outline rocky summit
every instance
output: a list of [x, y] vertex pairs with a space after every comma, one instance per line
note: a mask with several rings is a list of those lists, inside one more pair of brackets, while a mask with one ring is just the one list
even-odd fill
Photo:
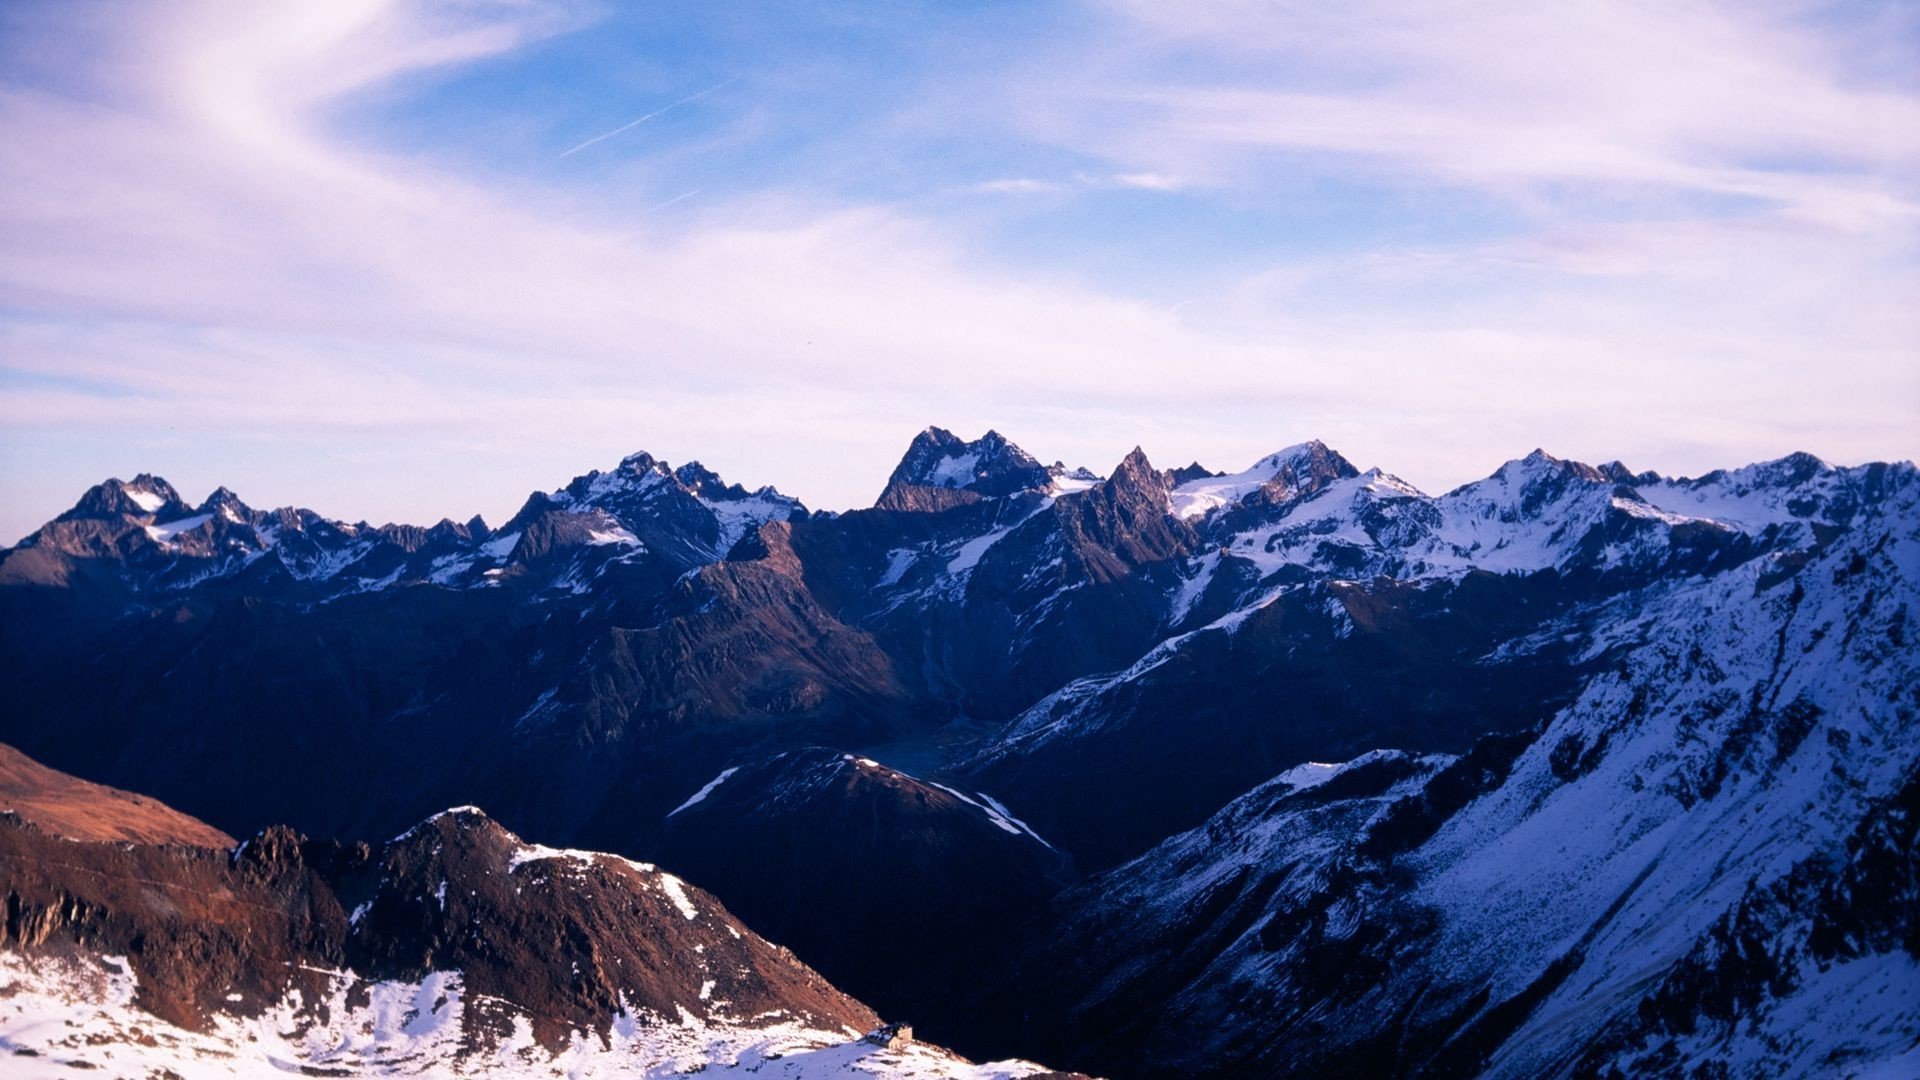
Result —
[[1920, 476], [1911, 462], [1835, 466], [1805, 453], [1688, 478], [1527, 452], [1459, 489], [1435, 495], [1308, 439], [1238, 469], [1158, 466], [1138, 447], [1104, 472], [1043, 462], [994, 431], [970, 441], [936, 426], [915, 436], [873, 507], [836, 514], [641, 452], [531, 497], [509, 521], [370, 526], [296, 508], [256, 510], [222, 487], [197, 504], [155, 475], [103, 481], [0, 560], [0, 858], [6, 895], [0, 1042], [10, 1074], [99, 1066], [127, 1075], [614, 1074], [1023, 1076], [1051, 1067], [1113, 1077], [1910, 1075], [1920, 1070], [1920, 646]]

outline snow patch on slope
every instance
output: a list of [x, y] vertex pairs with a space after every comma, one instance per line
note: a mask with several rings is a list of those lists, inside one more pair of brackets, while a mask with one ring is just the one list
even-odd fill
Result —
[[1316, 452], [1326, 452], [1319, 443], [1309, 442], [1291, 446], [1268, 455], [1241, 472], [1217, 477], [1199, 477], [1176, 486], [1170, 494], [1171, 512], [1177, 517], [1188, 520], [1198, 519], [1217, 509], [1236, 505], [1268, 484], [1287, 475], [1290, 471], [1309, 461]]
[[730, 777], [738, 771], [737, 765], [724, 770], [698, 790], [689, 798], [670, 812], [665, 816], [671, 817], [701, 802]]
[[1013, 1061], [974, 1065], [925, 1043], [888, 1050], [859, 1040], [853, 1031], [829, 1031], [774, 1017], [738, 1022], [702, 1022], [682, 1008], [675, 1018], [624, 1008], [608, 1017], [605, 1034], [576, 1032], [556, 1054], [535, 1042], [529, 1016], [508, 1001], [466, 994], [460, 972], [436, 972], [417, 982], [365, 981], [350, 972], [309, 971], [323, 978], [325, 989], [311, 1000], [295, 987], [257, 1016], [215, 1013], [206, 1032], [176, 1028], [136, 1008], [137, 982], [124, 958], [92, 960], [29, 956], [0, 950], [0, 1047], [5, 1047], [7, 1076], [35, 1080], [99, 1070], [105, 1075], [280, 1080], [291, 1073], [352, 1077], [394, 1076], [582, 1079], [687, 1074], [790, 1080], [867, 1076], [938, 1080], [1011, 1080], [1045, 1071], [1033, 1063]]
[[929, 486], [949, 488], [961, 488], [977, 479], [981, 454], [976, 451], [939, 459], [926, 473], [925, 483]]
[[675, 907], [685, 919], [691, 921], [697, 918], [700, 913], [684, 890], [683, 882], [672, 874], [659, 873], [659, 882], [661, 887]]
[[212, 513], [205, 513], [160, 524], [146, 526], [144, 531], [152, 539], [163, 544], [173, 542], [176, 537], [199, 528], [212, 519]]
[[715, 516], [720, 530], [720, 538], [714, 548], [722, 556], [743, 538], [767, 523], [788, 520], [799, 505], [795, 500], [766, 489], [743, 498], [726, 500], [699, 497], [699, 501]]

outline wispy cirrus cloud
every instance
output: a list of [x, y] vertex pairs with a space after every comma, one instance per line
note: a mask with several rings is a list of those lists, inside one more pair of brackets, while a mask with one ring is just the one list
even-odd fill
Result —
[[[738, 198], [703, 225], [672, 232], [649, 226], [646, 216], [692, 194], [640, 200], [625, 216], [581, 221], [566, 196], [488, 183], [342, 133], [337, 114], [355, 98], [412, 76], [516, 49], [564, 22], [545, 9], [481, 9], [492, 22], [445, 24], [401, 3], [328, 7], [195, 6], [126, 30], [161, 49], [103, 49], [101, 81], [142, 90], [112, 102], [29, 86], [0, 93], [0, 129], [36, 151], [0, 162], [0, 293], [13, 310], [6, 427], [123, 440], [130, 458], [156, 428], [311, 448], [368, 430], [407, 431], [417, 446], [477, 424], [535, 439], [567, 432], [569, 471], [644, 445], [726, 459], [728, 448], [703, 445], [744, 418], [785, 417], [791, 425], [757, 472], [827, 452], [837, 467], [817, 469], [813, 499], [864, 501], [887, 467], [906, 416], [967, 408], [988, 418], [987, 398], [1057, 392], [1062, 370], [1106, 360], [1114, 378], [1142, 379], [1153, 358], [1123, 346], [1158, 338], [1165, 353], [1206, 351], [1213, 345], [1139, 304], [1064, 287], [998, 281], [962, 270], [953, 238], [935, 226], [877, 208]], [[489, 510], [556, 478], [550, 455], [527, 455], [524, 446], [496, 460]], [[46, 491], [22, 502], [18, 531], [49, 515], [83, 477], [47, 472]], [[365, 477], [342, 477], [323, 494], [345, 502]], [[862, 471], [848, 470], [844, 436], [861, 441]]]
[[[905, 436], [926, 423], [1009, 430], [1039, 453], [1102, 465], [1142, 440], [1155, 455], [1236, 465], [1280, 443], [1316, 435], [1430, 486], [1448, 487], [1532, 446], [1694, 470], [1804, 446], [1839, 458], [1906, 454], [1920, 401], [1914, 229], [1914, 88], [1845, 76], [1857, 32], [1734, 7], [1568, 8], [1567, 20], [1501, 8], [1413, 3], [1364, 13], [1314, 4], [1104, 8], [982, 70], [938, 54], [861, 96], [898, 101], [898, 111], [835, 126], [833, 111], [805, 98], [812, 54], [769, 66], [770, 32], [709, 60], [738, 80], [686, 72], [678, 45], [578, 57], [565, 49], [607, 13], [566, 4], [356, 1], [320, 4], [183, 3], [116, 17], [54, 6], [17, 18], [17, 43], [64, 60], [0, 79], [0, 135], [32, 152], [0, 157], [0, 437], [11, 531], [24, 532], [107, 472], [171, 468], [357, 517], [503, 514], [519, 494], [639, 447], [709, 463], [833, 507], [871, 499]], [[437, 83], [491, 73], [502, 105], [486, 130], [552, 130], [524, 159], [396, 137], [378, 119], [445, 127], [424, 103]], [[564, 123], [538, 110], [590, 58], [670, 104], [621, 125]], [[409, 468], [326, 470], [345, 446]], [[1376, 222], [1426, 206], [1434, 222], [1383, 234]], [[678, 138], [614, 139], [637, 124], [680, 125]], [[1180, 253], [1178, 274], [1131, 250], [1138, 241]], [[702, 138], [733, 155], [702, 168]], [[1044, 260], [1009, 251], [1001, 234], [1023, 238]], [[1462, 198], [1506, 208], [1487, 224]]]
[[[1910, 63], [1920, 55], [1917, 17], [1888, 6], [1737, 5], [1694, 1], [1645, 5], [1580, 2], [1552, 6], [1415, 1], [1388, 5], [1210, 3], [1198, 9], [1127, 3], [1123, 56], [1034, 114], [1054, 134], [1136, 164], [1244, 168], [1261, 151], [1308, 151], [1364, 157], [1376, 167], [1505, 191], [1567, 183], [1653, 187], [1751, 197], [1827, 222], [1855, 221], [1862, 210], [1906, 218], [1913, 213], [1920, 152], [1920, 101]], [[1903, 58], [1874, 71], [1859, 60], [1877, 49]], [[1566, 193], [1577, 200], [1593, 196], [1587, 187]]]

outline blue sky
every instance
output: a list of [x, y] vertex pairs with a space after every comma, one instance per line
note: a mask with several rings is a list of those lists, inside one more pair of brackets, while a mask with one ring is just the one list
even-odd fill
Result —
[[223, 482], [251, 501], [378, 521], [509, 514], [523, 496], [641, 448], [836, 508], [870, 502], [912, 432], [934, 422], [970, 435], [995, 426], [1040, 456], [1104, 470], [1138, 442], [1159, 462], [1233, 468], [1309, 436], [1438, 491], [1533, 449], [1685, 474], [1806, 449], [1841, 462], [1914, 456], [1920, 400], [1920, 12], [1902, 3], [1399, 3], [717, 5], [338, 0], [332, 3], [11, 4], [0, 15], [0, 277], [0, 533], [22, 536], [105, 476], [155, 470], [196, 499]]

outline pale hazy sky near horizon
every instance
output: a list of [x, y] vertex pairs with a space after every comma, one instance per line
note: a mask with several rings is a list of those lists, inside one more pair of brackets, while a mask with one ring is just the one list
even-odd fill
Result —
[[223, 483], [257, 506], [296, 504], [348, 519], [504, 518], [527, 495], [641, 449], [836, 509], [871, 502], [912, 434], [933, 423], [970, 437], [995, 427], [1040, 457], [1106, 470], [1137, 442], [1158, 464], [1240, 469], [1271, 449], [1312, 438], [1438, 492], [1533, 449], [1686, 475], [1806, 449], [1836, 462], [1913, 457], [1920, 442], [1920, 4], [1885, 2], [1358, 3], [613, 4], [529, 0], [112, 3], [27, 1], [0, 10], [0, 543], [26, 534], [106, 476], [157, 471], [195, 502]]

